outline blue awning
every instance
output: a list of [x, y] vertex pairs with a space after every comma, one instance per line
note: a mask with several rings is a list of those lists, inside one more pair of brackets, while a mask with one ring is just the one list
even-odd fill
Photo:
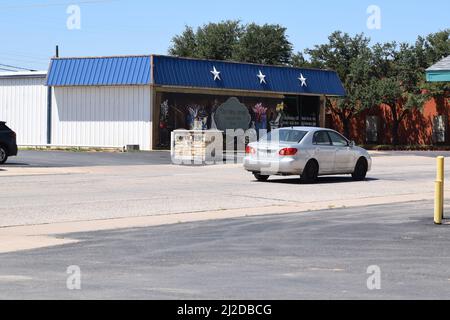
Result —
[[47, 82], [47, 86], [103, 86], [126, 85], [149, 85], [151, 82], [151, 56], [129, 56], [127, 57], [111, 57], [89, 58], [58, 58], [52, 59], [48, 73]]
[[[190, 59], [165, 56], [154, 56], [153, 66], [154, 84], [166, 86], [187, 87], [219, 89], [274, 92], [278, 93], [323, 95], [336, 96], [345, 96], [345, 91], [337, 73], [333, 71], [313, 69], [308, 69], [263, 65], [206, 60]], [[219, 77], [214, 77], [213, 71], [220, 72]], [[257, 75], [264, 75], [264, 81]], [[306, 79], [303, 83], [300, 78]]]

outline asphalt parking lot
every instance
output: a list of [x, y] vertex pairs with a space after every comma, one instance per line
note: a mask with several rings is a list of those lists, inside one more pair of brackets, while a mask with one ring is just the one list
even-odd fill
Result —
[[[450, 153], [373, 153], [373, 168], [366, 181], [355, 182], [348, 176], [321, 177], [315, 185], [301, 184], [296, 177], [273, 177], [266, 183], [259, 183], [238, 164], [198, 167], [178, 166], [167, 164], [168, 153], [83, 153], [26, 151], [7, 165], [1, 166], [0, 221], [0, 298], [155, 298], [195, 299], [208, 298], [296, 299], [387, 298], [450, 298], [449, 252], [445, 244], [449, 239], [448, 226], [434, 227], [433, 222], [433, 204], [436, 156]], [[66, 270], [69, 265], [79, 265], [83, 272], [83, 290], [74, 292], [65, 288]], [[365, 285], [368, 265], [379, 265], [384, 274], [382, 291], [369, 291]], [[450, 191], [450, 184], [446, 184], [446, 194]]]
[[321, 177], [317, 185], [302, 185], [296, 177], [273, 177], [266, 183], [259, 183], [238, 164], [201, 167], [167, 165], [168, 152], [122, 154], [118, 153], [88, 153], [24, 151], [16, 158], [11, 158], [11, 163], [0, 167], [0, 175], [4, 188], [0, 194], [0, 227], [120, 218], [153, 216], [197, 212], [245, 210], [250, 209], [270, 212], [272, 207], [276, 212], [297, 212], [324, 208], [428, 200], [433, 198], [435, 174], [435, 158], [427, 153], [374, 153], [373, 169], [365, 182], [353, 182], [349, 176]]
[[[323, 211], [308, 213], [190, 223], [156, 227], [60, 235], [82, 241], [75, 244], [25, 252], [0, 255], [0, 299], [260, 299], [450, 299], [450, 246], [450, 226], [434, 226], [429, 217], [431, 202], [413, 203]], [[67, 267], [77, 265], [81, 271], [81, 290], [70, 291], [66, 288]], [[381, 268], [381, 290], [369, 290], [367, 286], [367, 268], [373, 264]]]

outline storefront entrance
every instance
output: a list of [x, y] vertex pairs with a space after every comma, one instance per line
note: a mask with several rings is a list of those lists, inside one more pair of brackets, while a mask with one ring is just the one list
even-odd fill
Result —
[[178, 129], [197, 130], [204, 130], [217, 129], [223, 131], [230, 129], [244, 129], [268, 130], [268, 131], [282, 127], [299, 126], [319, 126], [320, 96], [285, 96], [281, 95], [277, 98], [273, 97], [257, 97], [233, 95], [219, 95], [169, 92], [160, 92], [157, 99], [159, 110], [158, 114], [159, 120], [155, 138], [156, 146], [161, 149], [169, 149], [171, 132]]

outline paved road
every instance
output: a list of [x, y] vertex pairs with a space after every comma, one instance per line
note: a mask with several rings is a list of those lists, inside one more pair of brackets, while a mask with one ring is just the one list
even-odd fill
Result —
[[[127, 217], [150, 216], [195, 212], [203, 212], [229, 210], [275, 206], [279, 207], [303, 205], [308, 207], [313, 204], [324, 203], [331, 206], [345, 205], [349, 202], [358, 201], [364, 205], [368, 199], [387, 199], [391, 197], [407, 196], [413, 200], [431, 199], [434, 190], [435, 170], [435, 160], [428, 156], [413, 156], [402, 153], [387, 154], [374, 158], [373, 171], [369, 173], [367, 181], [354, 183], [349, 176], [320, 178], [318, 185], [301, 185], [298, 178], [274, 177], [267, 183], [259, 183], [239, 165], [224, 165], [208, 167], [192, 167], [154, 164], [148, 165], [138, 164], [147, 160], [158, 162], [159, 153], [137, 154], [106, 154], [56, 153], [60, 158], [68, 157], [66, 163], [73, 161], [74, 168], [17, 168], [13, 166], [0, 167], [7, 172], [0, 171], [0, 177], [3, 188], [0, 194], [0, 227], [61, 222], [82, 221]], [[32, 165], [49, 165], [52, 153], [42, 153], [28, 152], [23, 155], [29, 158]], [[19, 170], [22, 175], [8, 175], [15, 170]], [[96, 161], [97, 157], [111, 160]], [[446, 184], [447, 192], [450, 191], [450, 184]], [[78, 168], [83, 163], [91, 165]], [[34, 156], [39, 160], [31, 161]], [[30, 174], [38, 171], [38, 175]], [[79, 160], [86, 157], [84, 161]]]
[[171, 162], [170, 153], [166, 151], [142, 152], [133, 153], [106, 152], [75, 152], [53, 151], [30, 151], [20, 151], [18, 157], [12, 157], [3, 168], [13, 167], [48, 168], [75, 167], [108, 166], [124, 166], [170, 164]]
[[[432, 202], [421, 202], [354, 209], [331, 210], [301, 214], [192, 223], [158, 227], [63, 235], [83, 241], [79, 243], [34, 251], [0, 255], [0, 299], [44, 299], [48, 298], [77, 299], [313, 299], [450, 299], [450, 226], [434, 226], [431, 218]], [[82, 291], [66, 290], [66, 270], [69, 265], [79, 265], [82, 273]], [[367, 267], [376, 264], [381, 268], [381, 291], [367, 290]]]

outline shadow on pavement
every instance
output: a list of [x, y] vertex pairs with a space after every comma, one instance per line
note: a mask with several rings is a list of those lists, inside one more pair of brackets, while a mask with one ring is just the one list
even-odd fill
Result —
[[[313, 184], [328, 184], [349, 183], [358, 183], [358, 181], [354, 181], [351, 177], [347, 177], [343, 176], [339, 177], [331, 176], [333, 177], [319, 177], [316, 183]], [[274, 178], [267, 181], [266, 183], [278, 184], [282, 184], [309, 185], [301, 182], [299, 178], [294, 178], [278, 179]], [[372, 178], [367, 178], [362, 182], [366, 182], [377, 181], [380, 179]], [[255, 181], [255, 183], [257, 182], [259, 181]]]
[[165, 151], [144, 152], [122, 153], [100, 152], [79, 152], [57, 151], [30, 151], [20, 151], [17, 157], [10, 158], [4, 167], [43, 168], [85, 167], [106, 166], [129, 166], [160, 165], [171, 164], [171, 160], [170, 153]]

